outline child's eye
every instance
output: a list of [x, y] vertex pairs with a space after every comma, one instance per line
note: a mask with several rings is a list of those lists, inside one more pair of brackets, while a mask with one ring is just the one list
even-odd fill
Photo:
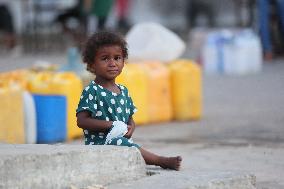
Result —
[[118, 55], [119, 56], [115, 56], [112, 58], [108, 56], [103, 56], [99, 59], [102, 61], [108, 63], [112, 61], [112, 60], [118, 62], [119, 62], [123, 61], [123, 57]]
[[108, 57], [103, 57], [100, 59], [106, 62], [110, 61], [110, 58]]
[[122, 59], [122, 57], [121, 56], [118, 56], [114, 57], [114, 60], [117, 61], [121, 61]]

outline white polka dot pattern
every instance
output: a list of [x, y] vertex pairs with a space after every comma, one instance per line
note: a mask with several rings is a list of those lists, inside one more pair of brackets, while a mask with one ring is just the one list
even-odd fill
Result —
[[118, 114], [119, 113], [123, 112], [122, 111], [122, 110], [119, 106], [117, 109]]
[[118, 140], [117, 141], [117, 145], [121, 145], [122, 144], [122, 140], [120, 139]]
[[111, 114], [113, 112], [111, 107], [109, 107], [108, 110]]
[[111, 104], [115, 104], [115, 100], [113, 99], [110, 100]]
[[102, 116], [102, 112], [101, 111], [97, 111], [96, 116]]
[[[94, 116], [101, 120], [112, 121], [122, 121], [126, 124], [129, 118], [129, 115], [133, 114], [136, 110], [132, 101], [131, 98], [128, 98], [129, 94], [127, 88], [121, 85], [116, 85], [120, 88], [120, 93], [116, 93], [108, 90], [99, 85], [93, 82], [87, 87], [86, 87], [82, 94], [80, 102], [78, 106], [79, 111], [83, 110], [92, 112]], [[91, 140], [91, 133], [90, 132], [89, 137]], [[99, 138], [99, 135], [96, 135], [96, 138]], [[91, 141], [87, 141], [88, 144]]]

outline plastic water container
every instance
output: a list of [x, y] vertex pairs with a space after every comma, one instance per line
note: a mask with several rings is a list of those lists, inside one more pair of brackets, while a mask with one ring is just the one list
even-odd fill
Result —
[[16, 85], [15, 86], [11, 86], [6, 82], [2, 80], [0, 82], [0, 108], [1, 106], [0, 113], [0, 140], [1, 142], [10, 143], [25, 143], [25, 138], [24, 119], [24, 115], [23, 100], [22, 96], [23, 90]]
[[56, 94], [66, 96], [67, 102], [67, 139], [71, 139], [76, 138], [82, 136], [82, 129], [77, 126], [76, 109], [78, 105], [82, 90], [83, 86], [81, 79], [74, 73], [72, 72], [62, 72], [54, 75], [51, 86], [52, 90], [56, 92]]
[[[30, 80], [29, 87], [30, 91], [34, 94], [40, 94], [48, 96], [51, 95], [61, 95], [66, 97], [66, 104], [67, 106], [65, 110], [67, 111], [67, 121], [66, 119], [67, 127], [67, 139], [71, 139], [82, 136], [82, 130], [77, 127], [76, 116], [76, 110], [80, 97], [83, 88], [81, 79], [73, 72], [61, 72], [57, 73], [49, 72], [43, 72], [35, 75], [31, 81]], [[36, 116], [46, 116], [42, 114]]]
[[237, 74], [239, 75], [253, 73], [259, 73], [262, 69], [262, 50], [260, 41], [258, 37], [252, 31], [248, 30], [244, 30], [240, 32], [234, 37], [234, 42], [231, 48], [227, 53], [228, 54], [224, 61], [229, 65], [226, 69], [226, 73], [229, 74]]
[[[27, 90], [28, 82], [32, 76], [32, 72], [22, 69], [24, 70], [16, 70], [8, 72], [2, 73], [0, 74], [0, 78], [1, 82], [5, 83], [6, 87], [6, 93], [11, 95], [0, 99], [7, 103], [11, 104], [5, 108], [6, 113], [10, 111], [13, 115], [14, 119], [10, 120], [12, 118], [6, 119], [6, 122], [11, 122], [15, 121], [20, 118], [20, 120], [23, 113], [24, 121], [24, 134], [25, 138], [24, 143], [36, 143], [36, 123], [35, 106], [34, 101], [31, 95]], [[7, 123], [2, 125], [4, 125], [10, 128], [10, 129], [15, 135], [16, 138], [16, 132], [21, 132], [23, 128], [19, 129], [11, 129], [17, 127], [17, 123]], [[18, 104], [21, 99], [14, 98], [12, 93], [17, 93], [19, 90], [22, 95], [22, 103]], [[11, 107], [12, 109], [16, 102], [18, 110], [9, 110]], [[0, 116], [1, 118], [5, 117], [5, 113], [3, 111]], [[18, 138], [11, 140], [17, 143]], [[7, 132], [11, 132], [9, 131], [1, 132], [8, 135]], [[20, 106], [23, 106], [23, 109], [21, 110]], [[13, 98], [15, 99], [9, 99], [9, 97]]]
[[258, 36], [252, 31], [248, 29], [238, 31], [229, 31], [231, 30], [219, 31], [213, 32], [208, 35], [207, 40], [203, 48], [202, 53], [202, 59], [203, 67], [205, 72], [210, 74], [215, 73], [233, 75], [240, 75], [244, 74], [257, 73], [261, 71], [262, 67], [262, 52], [260, 40]]
[[88, 85], [91, 80], [94, 79], [94, 75], [86, 70], [86, 65], [82, 63], [80, 57], [80, 53], [77, 47], [69, 47], [67, 51], [67, 62], [66, 64], [62, 64], [58, 71], [63, 72], [75, 72], [81, 79], [83, 83], [83, 87], [84, 86]]
[[37, 118], [37, 143], [52, 143], [65, 141], [66, 137], [66, 98], [65, 96], [53, 95], [37, 95], [33, 95], [35, 101]]
[[212, 35], [212, 33], [208, 35], [207, 40], [202, 50], [201, 61], [203, 68], [206, 73], [218, 73], [218, 55], [216, 50], [217, 48], [217, 43], [218, 37], [217, 35], [213, 33]]
[[202, 81], [201, 70], [199, 66], [195, 62], [188, 60], [177, 60], [169, 64], [169, 67], [171, 75], [171, 86], [172, 98], [173, 114], [173, 118], [180, 121], [193, 120], [197, 120], [201, 118], [202, 114]]
[[37, 127], [36, 120], [36, 111], [35, 104], [34, 100], [32, 96], [29, 92], [25, 91], [23, 93], [24, 115], [25, 137], [25, 143], [32, 144], [36, 143], [36, 133], [37, 135], [36, 128]]
[[141, 64], [144, 68], [146, 70], [149, 89], [148, 93], [149, 109], [149, 118], [150, 122], [157, 122], [170, 121], [172, 118], [172, 107], [171, 100], [170, 79], [170, 75], [169, 71], [165, 65], [160, 62], [152, 62], [148, 61], [150, 62], [145, 62]]
[[139, 64], [131, 63], [125, 65], [123, 70], [121, 74], [117, 77], [116, 82], [120, 84], [125, 85], [128, 89], [132, 99], [135, 105], [138, 110], [133, 116], [134, 119], [136, 124], [145, 124], [149, 123], [149, 106], [148, 95], [149, 91], [148, 82], [147, 78], [148, 79], [146, 71], [143, 69], [143, 65]]
[[55, 73], [46, 71], [42, 72], [41, 72], [34, 75], [33, 78], [29, 81], [28, 85], [28, 89], [31, 93], [40, 94], [53, 94], [54, 92], [55, 91], [51, 88], [52, 78], [53, 78]]
[[14, 84], [18, 85], [23, 89], [27, 89], [27, 85], [28, 81], [32, 74], [30, 71], [23, 69], [19, 69], [21, 70], [15, 70], [7, 72], [1, 73], [0, 75], [0, 79], [1, 81], [5, 80], [9, 83], [13, 85]]
[[59, 71], [69, 71], [80, 72], [84, 70], [84, 68], [82, 64], [80, 64], [80, 54], [77, 47], [69, 47], [67, 51], [67, 64], [62, 64], [62, 65], [59, 69]]
[[220, 73], [222, 74], [226, 72], [226, 70], [227, 64], [231, 63], [225, 60], [226, 55], [231, 57], [231, 53], [233, 53], [231, 47], [232, 45], [233, 33], [227, 30], [223, 30], [225, 31], [219, 31], [213, 32], [208, 35], [207, 40], [203, 48], [202, 53], [202, 63], [205, 73], [212, 74]]

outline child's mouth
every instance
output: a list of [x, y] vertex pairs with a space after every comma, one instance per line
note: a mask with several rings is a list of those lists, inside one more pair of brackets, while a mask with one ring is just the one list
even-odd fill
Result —
[[117, 73], [119, 71], [117, 70], [108, 70], [108, 72], [113, 73]]

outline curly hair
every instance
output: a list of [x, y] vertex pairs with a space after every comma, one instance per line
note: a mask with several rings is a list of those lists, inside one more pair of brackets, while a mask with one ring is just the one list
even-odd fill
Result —
[[97, 32], [90, 36], [87, 41], [82, 52], [82, 56], [83, 62], [87, 64], [87, 66], [90, 66], [94, 62], [97, 51], [101, 48], [106, 46], [113, 45], [117, 45], [121, 47], [123, 55], [123, 58], [126, 59], [128, 58], [128, 52], [127, 43], [124, 38], [120, 35], [116, 33], [107, 31], [99, 31], [101, 32]]

